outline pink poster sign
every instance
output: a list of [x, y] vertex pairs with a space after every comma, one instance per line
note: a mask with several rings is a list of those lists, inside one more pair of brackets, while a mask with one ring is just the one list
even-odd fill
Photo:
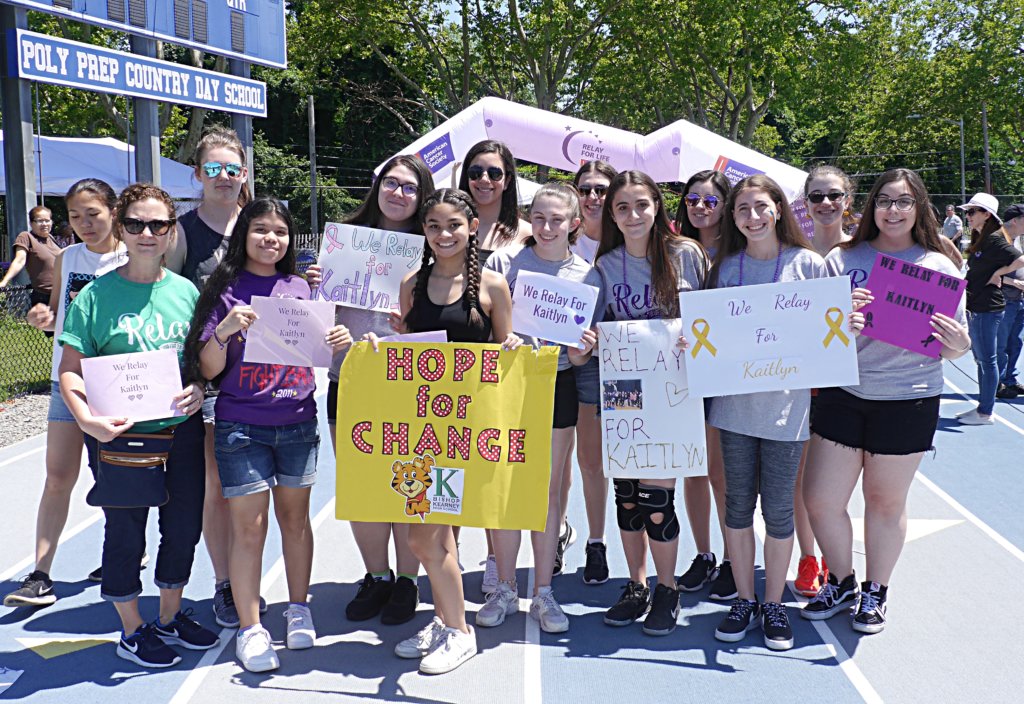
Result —
[[125, 417], [134, 422], [163, 419], [182, 415], [173, 398], [182, 392], [182, 388], [177, 351], [173, 349], [160, 350], [88, 358], [82, 359], [82, 369], [87, 401], [91, 412], [98, 416]]
[[967, 284], [962, 279], [878, 253], [872, 270], [863, 287], [871, 291], [874, 301], [862, 309], [866, 318], [863, 335], [933, 358], [940, 356], [941, 344], [932, 336], [931, 317], [936, 312], [953, 318]]

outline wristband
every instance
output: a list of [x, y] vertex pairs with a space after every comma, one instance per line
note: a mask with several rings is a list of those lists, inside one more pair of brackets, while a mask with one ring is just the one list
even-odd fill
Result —
[[227, 341], [222, 342], [218, 336], [215, 328], [213, 332], [212, 337], [217, 344], [220, 350], [224, 350], [227, 345]]

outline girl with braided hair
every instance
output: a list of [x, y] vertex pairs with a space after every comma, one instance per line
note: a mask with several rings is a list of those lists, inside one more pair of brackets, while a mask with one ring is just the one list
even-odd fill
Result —
[[[449, 341], [477, 343], [500, 341], [505, 350], [516, 349], [523, 341], [512, 332], [510, 291], [505, 279], [498, 273], [480, 268], [478, 234], [479, 221], [473, 201], [467, 193], [454, 189], [441, 189], [426, 198], [420, 210], [420, 219], [425, 237], [422, 267], [402, 280], [400, 296], [404, 327], [409, 332], [446, 330]], [[477, 653], [475, 632], [466, 623], [464, 594], [454, 534], [448, 525], [410, 524], [408, 544], [427, 572], [434, 598], [436, 617], [419, 632], [396, 645], [395, 654], [404, 658], [421, 658], [420, 671], [427, 674], [439, 674], [451, 671]], [[365, 337], [376, 347], [376, 335], [370, 333]]]

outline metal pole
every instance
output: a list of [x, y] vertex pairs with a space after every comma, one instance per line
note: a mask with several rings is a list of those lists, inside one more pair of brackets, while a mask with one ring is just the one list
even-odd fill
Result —
[[984, 155], [984, 182], [985, 192], [992, 193], [991, 168], [989, 146], [987, 111], [986, 103], [982, 101], [982, 121], [983, 133]]
[[965, 161], [964, 121], [962, 116], [959, 120], [960, 134], [960, 165], [961, 187], [961, 203], [967, 203], [965, 177], [966, 179]]
[[133, 182], [132, 175], [132, 133], [131, 104], [131, 99], [125, 95], [125, 118], [127, 127], [126, 132], [126, 136], [127, 148], [126, 152], [127, 156], [126, 162], [127, 168], [127, 180], [129, 184]]
[[[248, 183], [250, 195], [255, 195], [254, 180], [255, 167], [254, 162], [252, 117], [237, 113], [231, 113], [231, 123], [241, 142], [245, 151], [245, 158], [248, 169]], [[244, 78], [250, 78], [250, 63], [242, 60], [230, 59], [228, 63], [231, 75]]]
[[43, 206], [44, 188], [42, 170], [41, 139], [41, 112], [39, 106], [39, 83], [33, 85], [34, 90], [36, 121], [36, 158], [38, 170], [39, 189], [37, 194], [38, 198], [38, 204]]
[[310, 204], [310, 208], [311, 230], [314, 235], [319, 235], [316, 156], [314, 97], [311, 94], [308, 98], [308, 137], [310, 157], [310, 187], [311, 191]]
[[5, 171], [6, 199], [5, 215], [7, 236], [3, 241], [1, 254], [6, 260], [11, 253], [10, 245], [17, 233], [29, 230], [28, 211], [36, 199], [35, 184], [35, 161], [32, 149], [32, 103], [29, 80], [17, 78], [15, 67], [7, 65], [10, 61], [17, 60], [17, 51], [6, 51], [8, 38], [18, 29], [28, 29], [27, 10], [0, 3], [0, 33], [4, 38], [5, 50], [0, 53], [0, 110], [3, 116], [3, 155]]
[[[136, 176], [138, 180], [159, 186], [161, 182], [160, 163], [160, 131], [158, 105], [157, 101], [149, 99], [135, 98], [133, 111], [136, 131], [136, 145], [135, 156]], [[157, 40], [131, 35], [130, 44], [133, 53], [150, 58], [157, 58]]]

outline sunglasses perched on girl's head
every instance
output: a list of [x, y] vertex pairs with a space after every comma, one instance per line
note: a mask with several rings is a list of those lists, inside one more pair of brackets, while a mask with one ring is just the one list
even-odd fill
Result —
[[231, 177], [237, 177], [242, 173], [242, 164], [233, 162], [225, 163], [211, 161], [203, 164], [202, 169], [209, 178], [216, 178], [221, 173], [222, 169]]

